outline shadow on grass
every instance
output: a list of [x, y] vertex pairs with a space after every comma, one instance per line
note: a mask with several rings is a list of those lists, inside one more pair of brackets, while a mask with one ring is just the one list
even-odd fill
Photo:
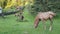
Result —
[[17, 20], [15, 21], [22, 22], [30, 22], [27, 20]]

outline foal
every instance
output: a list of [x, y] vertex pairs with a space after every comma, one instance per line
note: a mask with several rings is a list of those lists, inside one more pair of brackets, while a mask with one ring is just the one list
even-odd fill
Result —
[[49, 19], [51, 23], [50, 22], [50, 26], [49, 30], [51, 31], [52, 30], [52, 26], [53, 22], [52, 19], [56, 14], [51, 11], [47, 11], [49, 12], [39, 12], [36, 17], [34, 22], [34, 26], [36, 29], [39, 23], [39, 21], [42, 21], [44, 26], [44, 29], [46, 29], [46, 26], [45, 21]]
[[17, 11], [20, 11], [16, 14], [14, 15], [18, 17], [18, 19], [16, 20], [23, 21], [24, 20], [23, 11], [24, 7], [22, 6], [18, 6], [16, 7]]

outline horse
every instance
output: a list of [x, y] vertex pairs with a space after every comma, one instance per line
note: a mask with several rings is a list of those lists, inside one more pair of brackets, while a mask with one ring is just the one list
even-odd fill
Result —
[[22, 6], [18, 6], [16, 7], [17, 11], [20, 11], [14, 15], [18, 17], [18, 19], [16, 20], [23, 21], [24, 20], [23, 11], [24, 7]]
[[16, 20], [20, 20], [23, 21], [24, 20], [24, 16], [19, 13], [16, 13], [15, 16], [19, 18]]
[[46, 20], [50, 20], [51, 24], [50, 22], [50, 27], [49, 29], [51, 32], [52, 28], [53, 20], [52, 20], [55, 15], [56, 17], [56, 13], [52, 12], [53, 11], [50, 11], [46, 12], [39, 12], [35, 18], [34, 25], [35, 28], [37, 28], [40, 21], [42, 21], [44, 26], [43, 26], [46, 31], [46, 26], [45, 22]]

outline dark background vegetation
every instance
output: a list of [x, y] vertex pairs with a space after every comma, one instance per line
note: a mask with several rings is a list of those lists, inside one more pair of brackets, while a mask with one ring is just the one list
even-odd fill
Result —
[[33, 12], [38, 13], [36, 12], [45, 11], [52, 11], [58, 14], [60, 13], [60, 0], [36, 0], [34, 1], [34, 5], [32, 5], [32, 8]]

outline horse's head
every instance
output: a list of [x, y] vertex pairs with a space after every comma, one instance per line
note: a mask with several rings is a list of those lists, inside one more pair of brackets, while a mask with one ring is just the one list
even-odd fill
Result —
[[53, 16], [56, 16], [56, 13], [52, 12], [53, 11], [48, 11], [49, 14]]

